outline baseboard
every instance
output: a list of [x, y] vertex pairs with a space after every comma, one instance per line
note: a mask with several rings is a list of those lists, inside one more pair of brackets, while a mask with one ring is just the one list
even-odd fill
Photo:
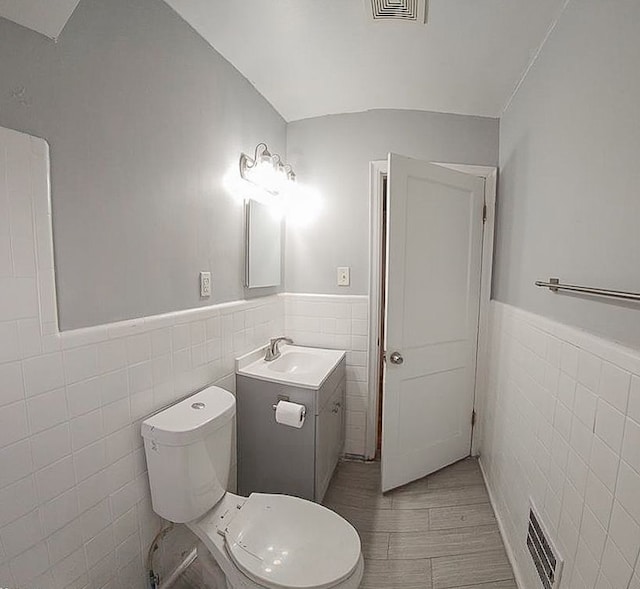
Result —
[[513, 570], [515, 583], [518, 589], [526, 589], [526, 587], [521, 573], [507, 537], [504, 525], [500, 515], [498, 512], [494, 494], [488, 480], [482, 461], [481, 455], [477, 457], [483, 479], [487, 490], [490, 502], [496, 518], [500, 534], [509, 560]]
[[344, 459], [342, 460], [351, 461], [366, 462], [368, 461], [366, 457], [364, 455], [358, 454], [344, 453], [342, 457]]

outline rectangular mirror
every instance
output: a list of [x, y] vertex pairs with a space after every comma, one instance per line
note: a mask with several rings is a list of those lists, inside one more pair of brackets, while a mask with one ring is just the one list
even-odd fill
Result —
[[245, 286], [249, 288], [257, 288], [281, 285], [281, 257], [282, 217], [272, 207], [254, 200], [248, 200], [245, 204], [246, 239], [245, 250]]

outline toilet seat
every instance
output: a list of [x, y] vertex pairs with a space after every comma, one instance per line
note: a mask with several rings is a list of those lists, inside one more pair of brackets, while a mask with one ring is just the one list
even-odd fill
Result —
[[236, 566], [253, 581], [261, 585], [276, 589], [327, 589], [338, 584], [352, 575], [360, 563], [361, 557], [360, 539], [355, 529], [339, 515], [317, 504], [291, 496], [263, 494], [251, 494], [222, 531], [227, 552]]

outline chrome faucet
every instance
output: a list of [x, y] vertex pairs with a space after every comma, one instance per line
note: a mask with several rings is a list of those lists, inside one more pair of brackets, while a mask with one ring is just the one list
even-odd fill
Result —
[[279, 349], [279, 344], [283, 341], [289, 344], [293, 344], [293, 340], [287, 337], [279, 337], [275, 338], [271, 338], [268, 346], [266, 352], [264, 360], [268, 362], [276, 359], [282, 355]]

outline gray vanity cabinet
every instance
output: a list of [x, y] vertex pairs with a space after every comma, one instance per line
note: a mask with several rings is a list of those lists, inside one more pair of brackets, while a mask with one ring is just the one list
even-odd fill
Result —
[[316, 419], [315, 486], [315, 497], [316, 501], [322, 501], [331, 479], [339, 458], [343, 451], [345, 430], [344, 410], [345, 394], [345, 380], [343, 379], [330, 398], [321, 409]]
[[[345, 424], [345, 362], [344, 357], [335, 367], [317, 390], [262, 380], [241, 374], [236, 374], [238, 474], [238, 493], [247, 496], [253, 492], [287, 494], [319, 502], [322, 501], [344, 446]], [[273, 407], [281, 397], [306, 406], [307, 414], [303, 427], [299, 429], [279, 424], [275, 421], [275, 412]]]

